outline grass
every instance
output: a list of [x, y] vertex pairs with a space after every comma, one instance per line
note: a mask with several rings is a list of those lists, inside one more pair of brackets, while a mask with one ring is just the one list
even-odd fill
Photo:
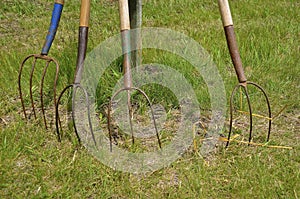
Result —
[[[23, 118], [17, 90], [17, 79], [19, 64], [26, 55], [39, 52], [49, 25], [49, 17], [53, 1], [25, 1], [5, 0], [0, 2], [0, 128], [0, 198], [180, 198], [300, 198], [300, 160], [299, 133], [300, 119], [299, 92], [300, 70], [299, 53], [300, 49], [299, 2], [294, 0], [271, 1], [239, 0], [230, 2], [238, 41], [247, 77], [263, 86], [269, 95], [273, 112], [276, 113], [286, 106], [281, 115], [274, 119], [274, 126], [272, 130], [270, 145], [292, 146], [292, 150], [247, 146], [233, 142], [227, 151], [220, 147], [209, 162], [191, 148], [179, 159], [164, 169], [143, 175], [138, 175], [116, 171], [104, 165], [90, 154], [85, 148], [78, 145], [73, 130], [66, 132], [61, 143], [57, 142], [54, 128], [44, 129], [41, 118], [27, 122]], [[143, 26], [169, 28], [185, 34], [197, 41], [209, 52], [217, 66], [225, 85], [228, 100], [231, 91], [237, 82], [228, 52], [216, 1], [176, 0], [169, 1], [145, 0], [143, 7]], [[64, 86], [73, 81], [76, 59], [79, 1], [67, 1], [65, 6], [58, 33], [49, 55], [58, 59], [61, 67], [58, 89], [60, 92]], [[89, 45], [88, 52], [103, 41], [119, 32], [117, 2], [108, 0], [92, 1]], [[194, 74], [190, 64], [169, 54], [152, 50], [144, 50], [143, 63], [156, 62], [172, 66], [183, 74], [193, 86], [203, 112], [209, 114], [210, 102], [203, 79]], [[106, 104], [114, 82], [121, 76], [120, 61], [116, 60], [104, 78], [100, 104]], [[172, 112], [176, 104], [163, 92], [157, 92], [149, 97], [162, 103]], [[255, 137], [264, 136], [265, 127], [260, 120], [256, 120]], [[253, 94], [253, 105], [256, 111], [261, 111], [264, 106], [260, 98]], [[240, 134], [247, 135], [246, 126], [247, 121], [239, 115]], [[202, 137], [198, 136], [195, 141], [199, 144]], [[185, 69], [178, 67], [180, 63]]]

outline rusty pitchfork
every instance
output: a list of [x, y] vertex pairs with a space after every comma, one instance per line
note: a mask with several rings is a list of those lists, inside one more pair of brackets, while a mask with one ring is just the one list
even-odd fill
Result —
[[250, 127], [249, 128], [249, 144], [252, 139], [253, 117], [251, 104], [247, 87], [248, 85], [252, 85], [262, 92], [265, 98], [268, 108], [268, 121], [269, 119], [268, 128], [267, 141], [269, 140], [271, 131], [271, 120], [272, 116], [271, 111], [269, 100], [267, 95], [263, 88], [259, 85], [253, 82], [248, 81], [244, 73], [242, 62], [240, 56], [236, 39], [234, 29], [232, 18], [229, 5], [228, 0], [218, 0], [218, 3], [223, 24], [228, 47], [230, 54], [237, 76], [239, 82], [234, 88], [231, 94], [230, 103], [230, 124], [228, 138], [226, 145], [228, 147], [232, 130], [233, 122], [233, 98], [238, 88], [242, 88], [245, 94], [247, 101], [249, 112]]
[[150, 107], [153, 123], [155, 130], [159, 146], [161, 149], [161, 143], [156, 123], [152, 106], [149, 98], [144, 91], [139, 88], [132, 86], [131, 65], [131, 52], [130, 41], [131, 43], [130, 34], [130, 30], [129, 9], [128, 0], [119, 0], [120, 25], [121, 31], [122, 50], [123, 54], [123, 63], [124, 83], [124, 87], [115, 92], [112, 96], [109, 103], [108, 110], [108, 125], [110, 145], [110, 149], [112, 152], [112, 127], [111, 123], [112, 118], [111, 114], [112, 104], [115, 97], [122, 92], [125, 91], [127, 92], [127, 99], [128, 115], [130, 127], [130, 131], [132, 140], [132, 144], [134, 144], [133, 124], [132, 119], [132, 114], [133, 114], [130, 97], [130, 92], [133, 90], [137, 91], [145, 97]]
[[82, 90], [85, 96], [86, 110], [87, 108], [88, 118], [88, 123], [90, 132], [92, 136], [93, 141], [96, 147], [96, 141], [94, 136], [92, 124], [90, 114], [90, 108], [89, 103], [88, 94], [84, 87], [83, 88], [80, 84], [84, 67], [84, 62], [86, 54], [88, 38], [89, 21], [90, 13], [90, 0], [81, 0], [80, 19], [79, 33], [78, 40], [79, 40], [78, 45], [77, 62], [74, 83], [65, 87], [59, 96], [56, 106], [56, 127], [58, 139], [58, 141], [61, 141], [61, 137], [59, 127], [60, 122], [59, 115], [59, 103], [62, 97], [67, 90], [72, 89], [73, 89], [72, 98], [72, 114], [73, 126], [79, 143], [81, 142], [77, 129], [75, 121], [75, 100], [76, 94], [78, 89]]
[[64, 3], [64, 0], [55, 0], [50, 26], [48, 32], [44, 45], [40, 54], [33, 54], [26, 57], [22, 62], [20, 66], [18, 78], [18, 84], [19, 94], [25, 118], [27, 118], [27, 116], [23, 96], [21, 84], [22, 72], [26, 62], [33, 59], [32, 67], [30, 74], [30, 86], [29, 88], [32, 111], [36, 120], [37, 119], [33, 97], [33, 93], [32, 88], [34, 71], [36, 67], [36, 63], [38, 59], [46, 61], [45, 67], [44, 67], [41, 79], [40, 88], [40, 98], [42, 111], [44, 123], [47, 130], [47, 123], [45, 113], [43, 93], [44, 80], [49, 66], [52, 61], [56, 67], [56, 72], [54, 81], [53, 90], [53, 95], [54, 107], [56, 103], [56, 87], [58, 76], [59, 68], [59, 64], [54, 58], [47, 56], [50, 49], [53, 41], [55, 37], [61, 16], [62, 11]]

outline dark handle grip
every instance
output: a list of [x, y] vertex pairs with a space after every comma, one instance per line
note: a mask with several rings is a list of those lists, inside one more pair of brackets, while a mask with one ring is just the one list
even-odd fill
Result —
[[79, 30], [78, 43], [77, 62], [76, 70], [75, 74], [75, 78], [74, 82], [75, 84], [79, 84], [81, 80], [83, 71], [85, 57], [86, 55], [88, 39], [88, 29], [90, 13], [90, 0], [83, 0], [81, 1], [80, 18], [80, 23]]
[[223, 24], [227, 42], [228, 47], [233, 64], [238, 78], [239, 83], [243, 83], [247, 81], [243, 68], [242, 63], [240, 56], [236, 39], [234, 29], [232, 18], [229, 5], [228, 0], [219, 0], [218, 2]]
[[41, 55], [46, 55], [48, 54], [52, 44], [55, 37], [61, 16], [62, 11], [63, 9], [64, 1], [62, 0], [56, 0], [54, 6], [52, 13], [51, 21], [50, 24], [47, 36], [41, 52]]
[[224, 27], [224, 29], [228, 46], [230, 54], [238, 79], [239, 83], [243, 83], [247, 81], [246, 76], [245, 76], [240, 55], [238, 48], [237, 42], [235, 36], [234, 28], [232, 24], [231, 26], [228, 26]]
[[129, 6], [130, 26], [131, 29], [140, 28], [141, 28], [142, 22], [142, 0], [129, 0], [128, 2]]

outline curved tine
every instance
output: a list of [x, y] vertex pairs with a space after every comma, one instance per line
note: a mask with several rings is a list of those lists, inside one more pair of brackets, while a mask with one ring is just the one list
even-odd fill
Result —
[[267, 142], [269, 141], [271, 130], [272, 119], [271, 108], [270, 104], [269, 99], [264, 89], [259, 85], [253, 82], [248, 82], [248, 84], [250, 84], [258, 88], [263, 94], [266, 100], [268, 108], [269, 120], [268, 129]]
[[43, 116], [44, 120], [45, 127], [47, 130], [47, 125], [45, 113], [44, 107], [43, 96], [43, 89], [44, 81], [47, 71], [48, 68], [50, 63], [53, 62], [55, 63], [56, 67], [56, 72], [54, 82], [53, 90], [53, 94], [54, 108], [56, 105], [56, 86], [58, 78], [59, 66], [56, 60], [55, 60], [51, 58], [47, 60], [46, 65], [44, 68], [41, 81], [40, 91], [40, 95], [42, 111]]
[[77, 85], [74, 84], [73, 87], [72, 102], [72, 115], [73, 125], [77, 139], [78, 139], [79, 144], [81, 144], [81, 140], [78, 133], [75, 122], [75, 102], [74, 104], [76, 93]]
[[111, 128], [111, 124], [110, 117], [111, 119], [110, 114], [111, 116], [110, 112], [112, 104], [112, 99], [113, 101], [114, 96], [113, 96], [110, 101], [109, 103], [108, 110], [108, 115], [107, 122], [109, 134], [110, 148], [110, 152], [112, 152], [112, 137]]
[[86, 106], [88, 113], [88, 120], [89, 126], [93, 141], [95, 145], [96, 149], [98, 149], [96, 140], [94, 135], [93, 128], [91, 120], [90, 110], [88, 94], [86, 90], [79, 84], [74, 84], [72, 99], [72, 110], [73, 124], [77, 138], [79, 143], [81, 143], [81, 141], [76, 127], [75, 118], [75, 104], [74, 102], [77, 90], [77, 88], [79, 88], [84, 92], [86, 101]]
[[22, 92], [21, 83], [22, 71], [26, 61], [30, 58], [34, 56], [33, 54], [28, 56], [27, 56], [22, 62], [20, 66], [18, 78], [18, 86], [19, 94], [23, 110], [23, 112], [26, 119], [27, 117], [27, 116], [24, 103]]
[[[155, 128], [156, 134], [158, 141], [159, 146], [161, 149], [161, 143], [157, 127], [154, 115], [154, 112], [149, 98], [146, 94], [145, 92], [138, 88], [134, 87], [129, 87], [131, 88], [124, 88], [117, 91], [112, 97], [109, 103], [108, 112], [108, 126], [109, 132], [110, 148], [111, 152], [112, 150], [112, 140], [111, 125], [111, 117], [110, 110], [111, 112], [112, 103], [113, 99], [121, 92], [124, 91], [135, 90], [141, 93], [146, 99], [149, 104], [153, 121], [153, 124]], [[131, 119], [130, 117], [130, 121], [131, 123]]]
[[34, 116], [36, 120], [36, 115], [34, 103], [33, 99], [32, 86], [33, 73], [34, 73], [35, 66], [37, 59], [36, 55], [35, 57], [34, 55], [35, 59], [34, 57], [34, 62], [33, 62], [31, 71], [30, 76], [30, 97], [32, 108], [34, 115]]
[[253, 122], [252, 109], [250, 100], [247, 88], [247, 86], [242, 85], [242, 87], [244, 90], [247, 100], [249, 112], [250, 125], [249, 132], [249, 142], [248, 146], [249, 146], [252, 138], [252, 132]]
[[153, 124], [155, 128], [156, 134], [158, 140], [159, 148], [161, 148], [161, 142], [158, 131], [155, 118], [154, 116], [154, 112], [152, 106], [152, 105], [149, 98], [144, 91], [140, 89], [135, 87], [132, 87], [129, 89], [134, 90], [135, 90], [141, 93], [146, 99], [150, 107], [152, 117], [153, 121]]
[[41, 103], [42, 113], [44, 121], [45, 128], [47, 129], [47, 123], [46, 119], [44, 106], [43, 93], [43, 88], [45, 76], [49, 65], [51, 61], [47, 61], [46, 64], [46, 66], [44, 68], [41, 80], [40, 91], [40, 97]]
[[225, 148], [227, 148], [229, 145], [231, 135], [233, 123], [233, 98], [238, 88], [242, 86], [243, 85], [239, 84], [235, 86], [231, 94], [230, 101], [230, 120], [229, 131], [227, 141]]
[[53, 59], [51, 60], [55, 63], [56, 67], [56, 72], [54, 84], [53, 89], [53, 93], [54, 107], [56, 104], [56, 93], [57, 83], [59, 71], [59, 65], [57, 61]]
[[133, 131], [132, 116], [132, 109], [130, 97], [130, 89], [127, 89], [127, 100], [128, 112], [129, 116], [130, 130], [131, 135], [132, 139], [132, 144], [134, 144], [134, 136]]
[[[61, 143], [61, 138], [59, 128], [59, 124], [61, 124], [59, 114], [59, 109], [58, 109], [60, 101], [65, 92], [70, 88], [73, 88], [73, 84], [69, 85], [63, 89], [63, 90], [60, 94], [59, 96], [55, 107], [56, 111], [56, 129], [59, 143], [60, 141]], [[61, 128], [61, 125], [60, 126]]]
[[109, 102], [108, 111], [108, 117], [107, 121], [109, 133], [110, 146], [110, 150], [112, 153], [112, 137], [111, 122], [111, 109], [113, 100], [120, 92], [125, 91], [131, 89], [129, 88], [123, 88], [119, 90], [113, 94]]

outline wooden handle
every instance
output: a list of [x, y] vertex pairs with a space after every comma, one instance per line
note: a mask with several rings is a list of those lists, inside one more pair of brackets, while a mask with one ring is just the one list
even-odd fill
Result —
[[90, 10], [90, 0], [82, 0], [81, 2], [80, 17], [80, 26], [83, 27], [87, 27], [89, 26]]
[[64, 0], [55, 0], [55, 3], [59, 4], [64, 5]]
[[229, 5], [228, 0], [218, 0], [219, 7], [220, 11], [223, 24], [224, 28], [225, 27], [232, 25], [233, 25], [233, 22], [230, 9]]
[[232, 18], [229, 5], [228, 0], [218, 0], [219, 6], [220, 11], [224, 28], [225, 33], [228, 47], [232, 61], [233, 64], [238, 78], [239, 83], [244, 83], [247, 81], [242, 64], [238, 47], [235, 35]]
[[123, 62], [124, 82], [124, 88], [131, 88], [132, 86], [131, 67], [131, 61], [130, 48], [131, 50], [130, 43], [130, 26], [129, 7], [128, 0], [119, 0], [119, 6], [120, 20], [121, 36], [122, 44], [123, 58]]
[[121, 31], [126, 30], [130, 30], [130, 26], [129, 11], [128, 0], [119, 0], [119, 4], [120, 20], [120, 25]]

